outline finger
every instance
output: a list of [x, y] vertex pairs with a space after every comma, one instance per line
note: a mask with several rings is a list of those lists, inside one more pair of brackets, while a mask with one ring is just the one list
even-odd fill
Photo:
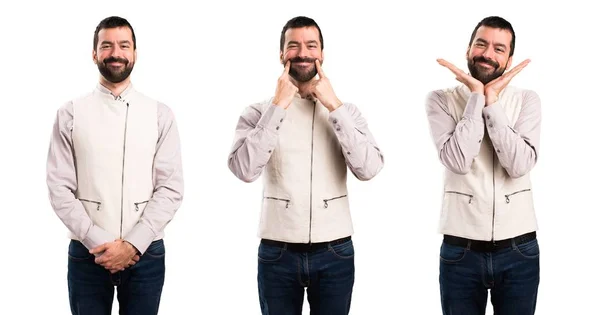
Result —
[[139, 255], [136, 255], [131, 259], [137, 262], [137, 260], [138, 262], [140, 258]]
[[508, 72], [507, 71], [506, 76], [509, 80], [511, 79], [524, 69], [524, 67], [526, 67], [529, 62], [529, 60], [526, 60], [515, 67]]
[[315, 61], [315, 66], [318, 74], [321, 79], [325, 78], [325, 75], [322, 69], [320, 61], [317, 58]]
[[107, 244], [109, 243], [105, 243], [103, 244], [98, 246], [94, 248], [89, 251], [90, 254], [95, 254], [103, 252], [107, 249]]
[[465, 73], [461, 70], [459, 69], [451, 63], [443, 59], [437, 59], [438, 64], [439, 64], [445, 67], [455, 74], [455, 75], [460, 76], [465, 75]]

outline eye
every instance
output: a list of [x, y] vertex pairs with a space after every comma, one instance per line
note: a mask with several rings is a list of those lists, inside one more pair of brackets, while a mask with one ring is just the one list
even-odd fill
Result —
[[313, 44], [309, 45], [308, 44], [308, 48], [312, 49], [316, 49], [317, 47], [317, 45]]
[[504, 53], [505, 50], [502, 48], [496, 48], [496, 51], [500, 53]]
[[103, 45], [102, 44], [101, 49], [106, 49], [110, 48], [110, 45], [105, 45], [107, 44]]
[[126, 44], [125, 45], [121, 45], [121, 48], [124, 49], [128, 49], [130, 46]]
[[486, 46], [482, 43], [476, 43], [475, 46], [478, 47], [484, 47]]

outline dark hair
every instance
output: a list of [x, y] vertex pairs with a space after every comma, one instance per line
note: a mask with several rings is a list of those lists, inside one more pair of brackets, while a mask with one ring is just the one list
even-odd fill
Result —
[[296, 28], [309, 27], [313, 26], [317, 28], [319, 32], [319, 38], [321, 45], [321, 50], [323, 50], [324, 46], [323, 38], [321, 30], [317, 23], [313, 19], [303, 16], [297, 16], [288, 21], [284, 26], [281, 33], [280, 42], [280, 51], [282, 51], [285, 43], [285, 34], [288, 29], [292, 28]]
[[477, 31], [481, 26], [483, 26], [505, 30], [507, 30], [511, 33], [512, 37], [510, 47], [509, 57], [514, 54], [515, 44], [515, 34], [511, 24], [508, 21], [501, 17], [495, 16], [491, 16], [485, 18], [479, 22], [473, 31], [469, 44], [471, 46]]
[[96, 28], [94, 35], [93, 45], [93, 49], [96, 50], [98, 43], [98, 34], [100, 30], [105, 29], [123, 27], [127, 27], [131, 30], [133, 42], [133, 47], [135, 51], [136, 47], [136, 39], [134, 31], [132, 27], [129, 22], [125, 19], [117, 16], [112, 16], [104, 19], [100, 22]]

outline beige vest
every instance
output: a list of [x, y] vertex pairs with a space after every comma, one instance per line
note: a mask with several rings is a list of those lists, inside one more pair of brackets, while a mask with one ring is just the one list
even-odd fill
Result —
[[[158, 137], [157, 112], [157, 102], [148, 98], [129, 87], [121, 96], [116, 98], [111, 94], [104, 92], [99, 88], [92, 93], [73, 101], [73, 138], [77, 176], [77, 188], [76, 196], [82, 203], [92, 222], [113, 235], [115, 239], [125, 237], [138, 221], [144, 211], [145, 207], [153, 192], [153, 163]], [[76, 239], [76, 235], [70, 235], [71, 238]], [[162, 238], [162, 233], [156, 239]]]
[[[449, 170], [445, 170], [445, 178], [443, 200], [440, 223], [440, 233], [480, 240], [501, 240], [517, 236], [537, 229], [537, 223], [533, 203], [531, 183], [529, 173], [519, 178], [511, 178], [500, 164], [486, 131], [479, 154], [474, 160], [470, 172], [464, 175], [455, 174]], [[509, 86], [503, 90], [499, 97], [499, 101], [507, 115], [510, 127], [514, 127], [522, 107], [523, 99], [520, 90]], [[470, 92], [465, 86], [445, 90], [450, 114], [457, 123], [461, 120]]]
[[[269, 239], [295, 243], [312, 243], [329, 241], [351, 235], [353, 231], [346, 184], [347, 168], [341, 147], [328, 120], [329, 112], [321, 103], [296, 97], [288, 108], [285, 119], [281, 125], [276, 146], [263, 172], [264, 191], [259, 232], [259, 237]], [[263, 113], [270, 106], [270, 101], [264, 103]]]

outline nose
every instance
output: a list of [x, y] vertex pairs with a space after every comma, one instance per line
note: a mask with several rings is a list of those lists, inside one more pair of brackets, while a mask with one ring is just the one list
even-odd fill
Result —
[[309, 52], [308, 48], [304, 45], [300, 45], [298, 52], [298, 56], [302, 58], [309, 57]]
[[492, 59], [493, 61], [494, 54], [495, 56], [494, 47], [490, 45], [485, 49], [484, 53], [483, 51], [483, 56], [487, 58], [488, 59]]

